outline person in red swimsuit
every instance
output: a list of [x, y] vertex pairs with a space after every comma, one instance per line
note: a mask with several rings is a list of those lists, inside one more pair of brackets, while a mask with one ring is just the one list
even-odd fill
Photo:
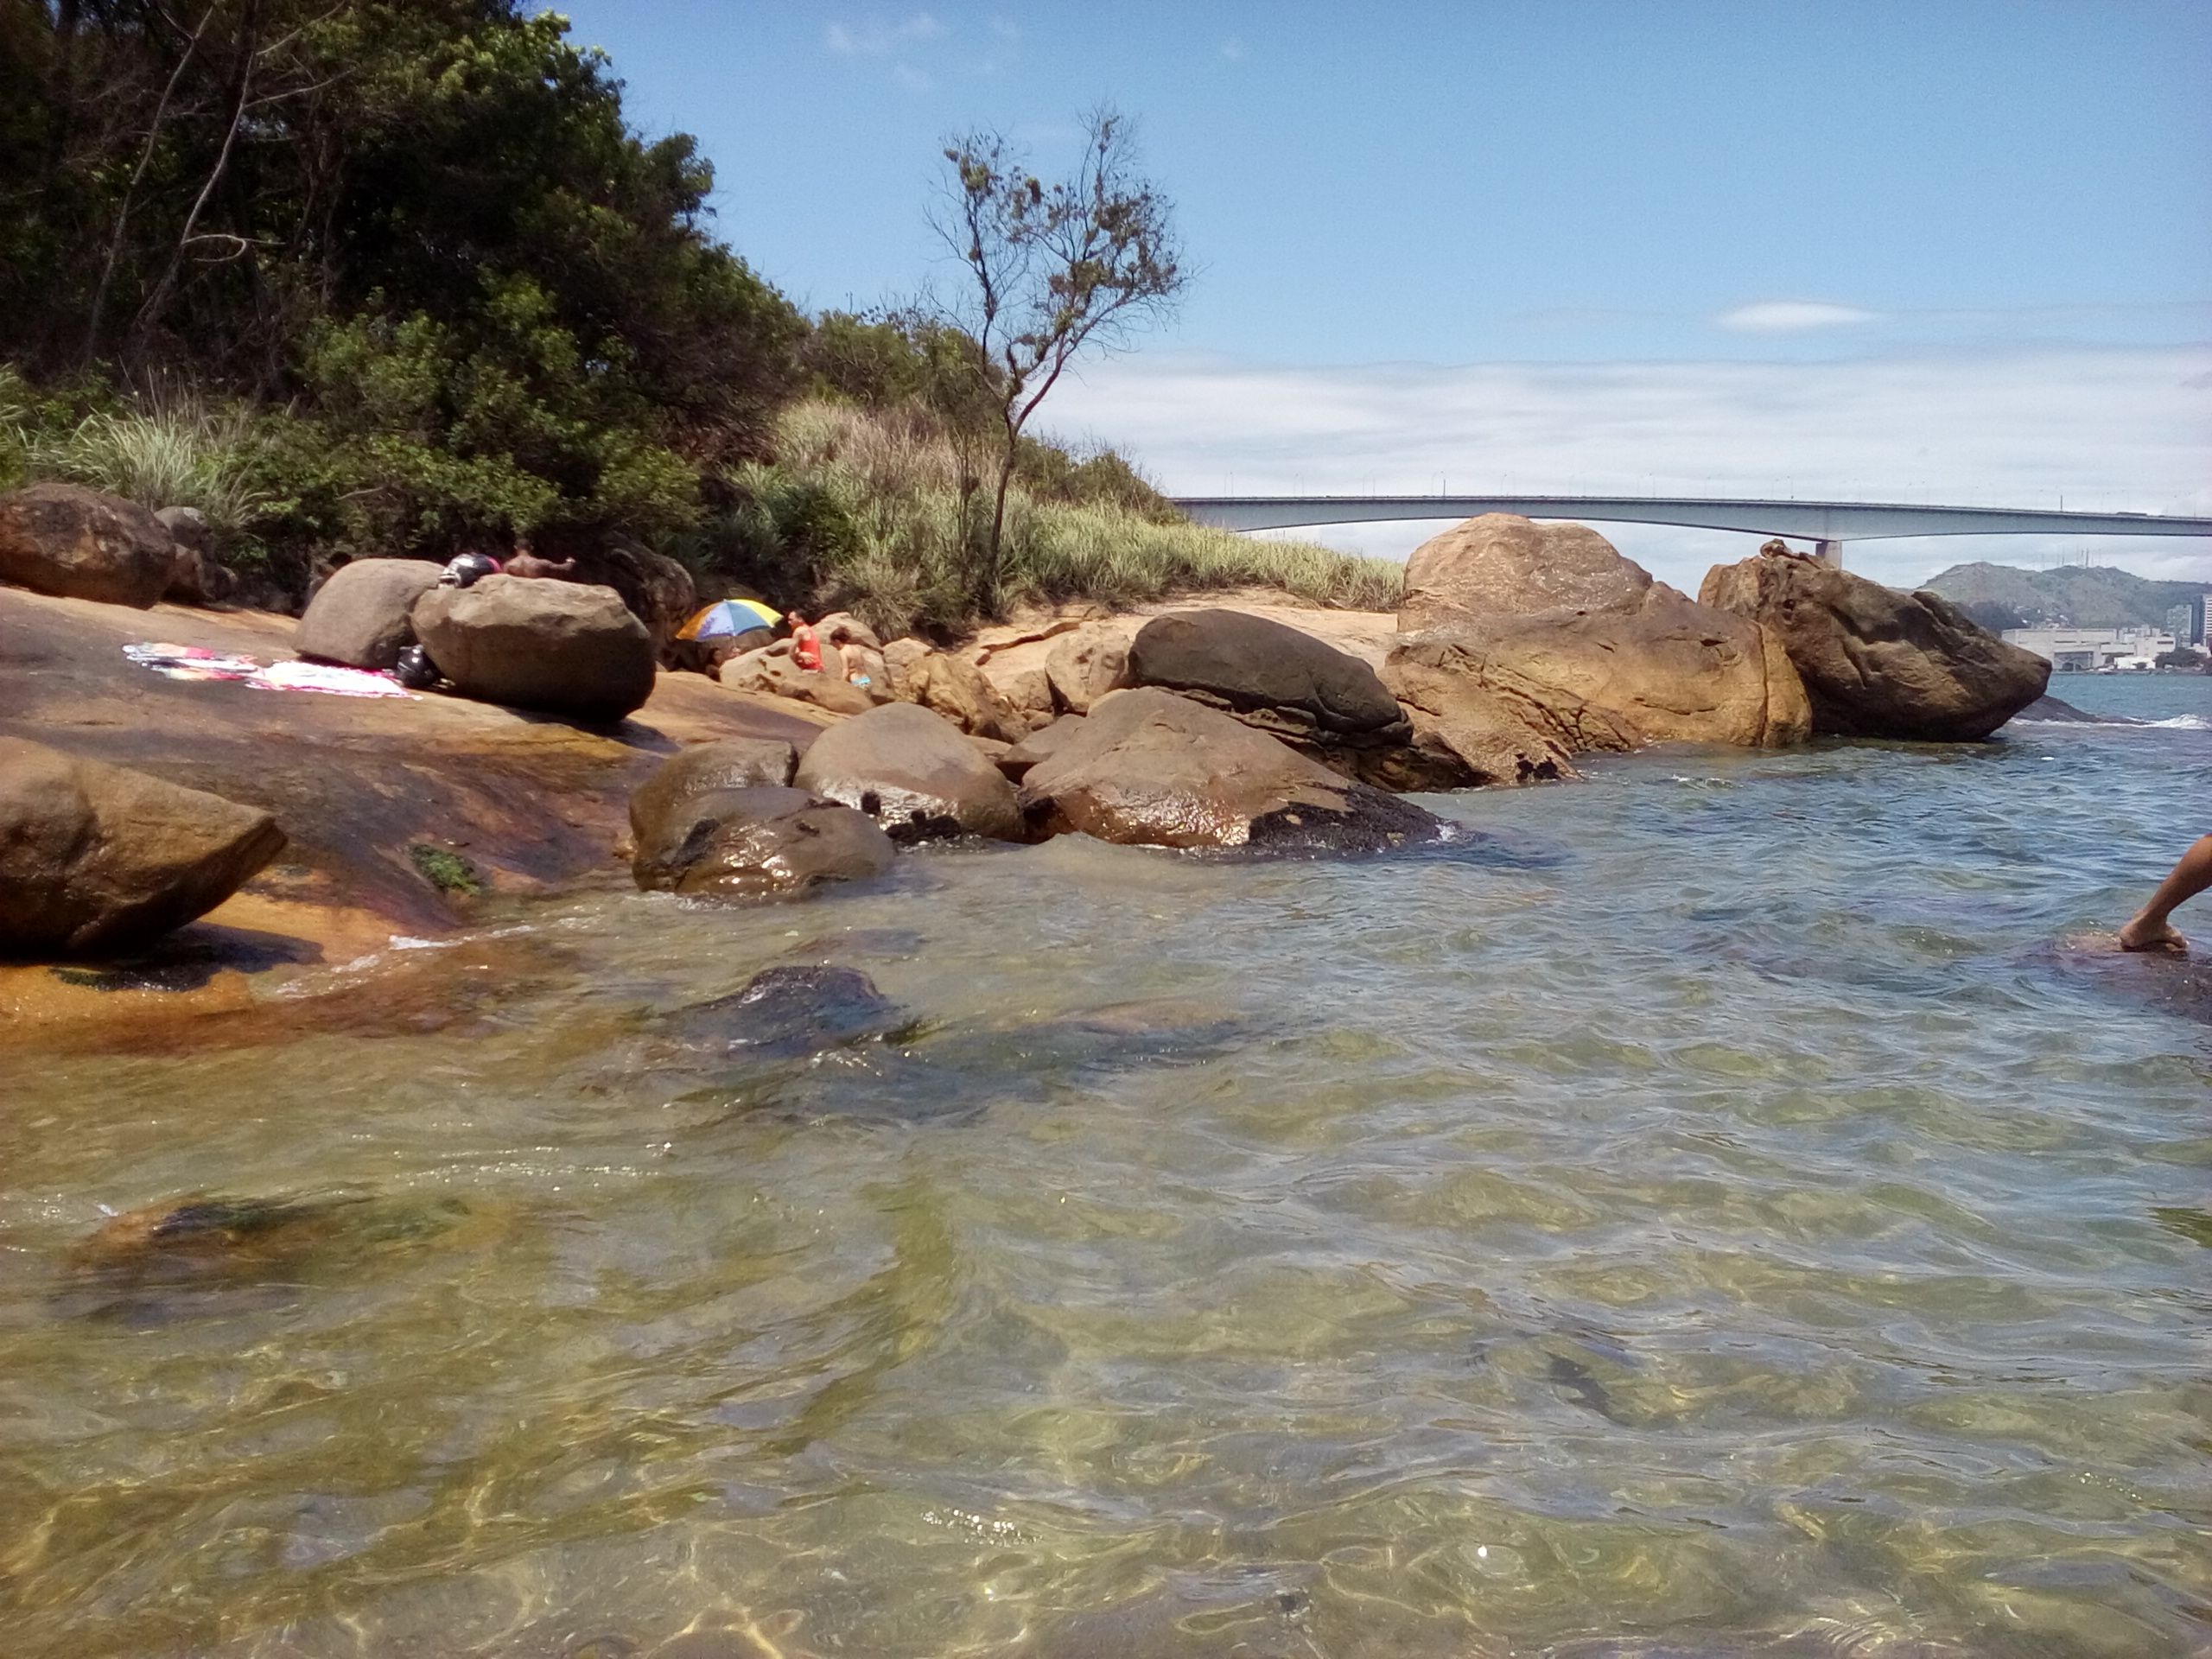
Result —
[[806, 671], [821, 672], [823, 667], [821, 645], [816, 631], [800, 613], [793, 611], [786, 614], [785, 622], [791, 628], [793, 643], [793, 659], [800, 669]]

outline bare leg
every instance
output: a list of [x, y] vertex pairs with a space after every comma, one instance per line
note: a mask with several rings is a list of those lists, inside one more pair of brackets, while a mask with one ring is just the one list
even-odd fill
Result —
[[2142, 909], [2120, 930], [2120, 943], [2124, 950], [2185, 950], [2185, 939], [2168, 924], [2171, 912], [2187, 900], [2212, 887], [2212, 835], [2199, 840], [2189, 849]]

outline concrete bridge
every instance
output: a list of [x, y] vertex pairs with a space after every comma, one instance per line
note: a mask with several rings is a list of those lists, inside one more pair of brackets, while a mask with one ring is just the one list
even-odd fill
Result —
[[1813, 541], [1820, 556], [1840, 566], [1847, 541], [1955, 535], [2024, 534], [2212, 537], [2212, 518], [1897, 504], [1645, 497], [1463, 495], [1178, 497], [1175, 503], [1198, 522], [1237, 531], [1401, 520], [1455, 519], [1500, 512], [1536, 519], [1637, 523], [1722, 530]]

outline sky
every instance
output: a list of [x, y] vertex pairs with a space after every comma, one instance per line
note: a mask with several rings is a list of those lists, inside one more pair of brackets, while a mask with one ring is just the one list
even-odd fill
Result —
[[[2124, 0], [1705, 3], [1700, 0], [1421, 3], [750, 4], [713, 0], [568, 0], [577, 39], [607, 49], [641, 128], [694, 132], [717, 169], [716, 229], [760, 271], [809, 309], [892, 305], [960, 277], [925, 219], [948, 135], [983, 128], [1006, 134], [1048, 178], [1072, 164], [1081, 112], [1105, 102], [1137, 123], [1147, 173], [1169, 194], [1196, 278], [1175, 320], [1055, 391], [1039, 422], [1063, 439], [1116, 446], [1172, 493], [1437, 491], [1797, 496], [2212, 514], [2212, 4]], [[2212, 579], [2212, 541], [1949, 537], [1853, 545], [1853, 568], [1906, 584], [1964, 558], [2037, 565], [2084, 557], [2151, 575]], [[1613, 525], [1608, 538], [1679, 586], [1756, 543], [1726, 533]], [[1400, 557], [1440, 525], [1406, 524], [1310, 531], [1330, 544]]]

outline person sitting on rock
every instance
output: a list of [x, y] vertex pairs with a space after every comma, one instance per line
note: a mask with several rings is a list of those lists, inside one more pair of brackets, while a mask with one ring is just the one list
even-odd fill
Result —
[[2212, 886], [2212, 835], [2200, 838], [2185, 852], [2141, 910], [2121, 928], [2119, 937], [2121, 950], [2129, 951], [2159, 950], [2184, 953], [2187, 948], [2185, 938], [2170, 925], [2169, 918], [2173, 910]]
[[817, 632], [800, 612], [794, 610], [787, 613], [785, 621], [791, 630], [793, 660], [803, 671], [823, 672], [822, 645]]

